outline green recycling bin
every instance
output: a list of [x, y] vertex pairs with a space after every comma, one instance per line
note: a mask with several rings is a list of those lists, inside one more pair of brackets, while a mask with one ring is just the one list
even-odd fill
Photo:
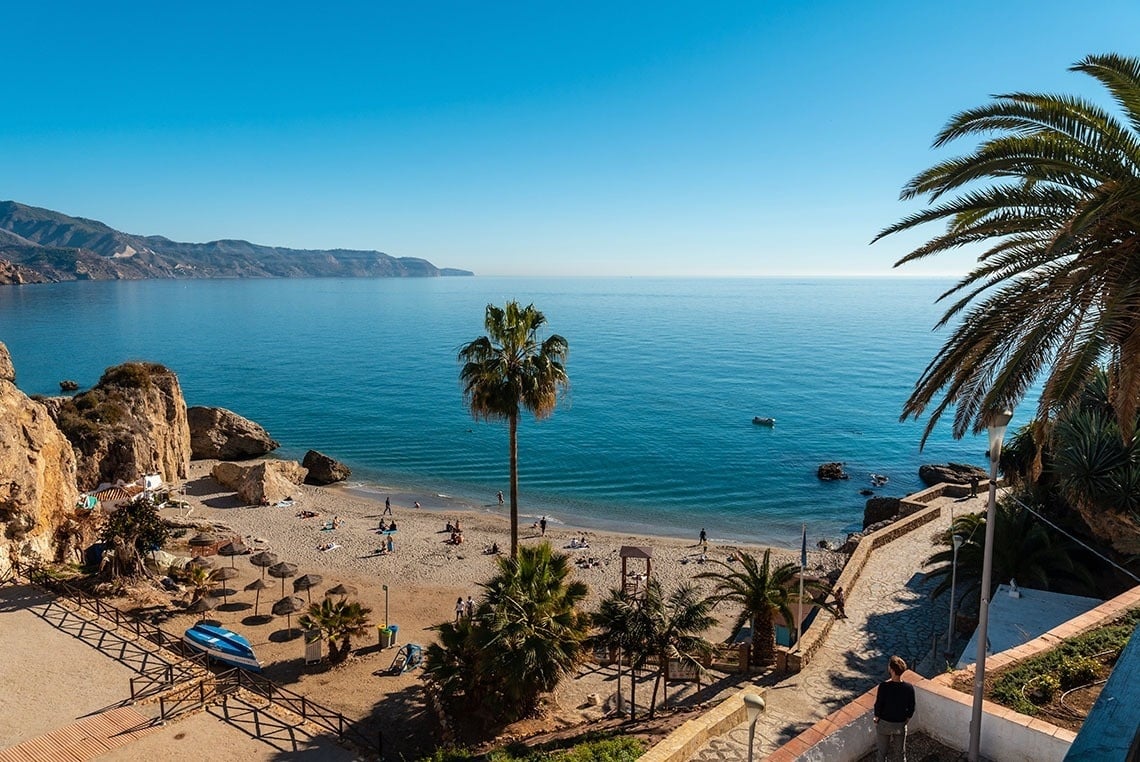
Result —
[[396, 635], [398, 630], [398, 626], [392, 625], [388, 627], [378, 626], [379, 645], [383, 650], [392, 646], [396, 643]]

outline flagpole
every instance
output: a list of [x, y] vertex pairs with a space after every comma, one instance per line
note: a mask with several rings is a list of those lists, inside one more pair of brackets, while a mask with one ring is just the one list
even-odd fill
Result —
[[804, 578], [807, 560], [806, 529], [806, 523], [804, 523], [802, 530], [801, 556], [799, 582], [799, 600], [797, 622], [797, 631], [796, 650], [802, 654], [800, 647], [800, 639], [802, 636], [804, 584]]

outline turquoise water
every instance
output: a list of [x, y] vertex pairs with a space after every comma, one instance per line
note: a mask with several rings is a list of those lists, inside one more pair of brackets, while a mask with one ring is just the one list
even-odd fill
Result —
[[[943, 426], [919, 453], [921, 423], [898, 423], [899, 411], [915, 380], [945, 337], [932, 331], [943, 281], [900, 279], [735, 279], [731, 280], [448, 278], [400, 279], [94, 282], [0, 288], [0, 340], [9, 346], [23, 391], [55, 395], [61, 378], [93, 385], [105, 367], [133, 358], [161, 362], [178, 372], [188, 404], [224, 406], [260, 422], [281, 442], [280, 456], [299, 459], [311, 447], [350, 464], [356, 487], [417, 497], [425, 506], [442, 504], [441, 494], [493, 511], [494, 492], [507, 489], [507, 425], [473, 421], [463, 405], [455, 353], [461, 344], [482, 334], [485, 304], [532, 300], [547, 316], [550, 328], [569, 339], [571, 395], [550, 419], [520, 425], [521, 511], [581, 525], [693, 537], [703, 525], [712, 538], [796, 544], [804, 521], [811, 538], [836, 537], [860, 519], [870, 472], [887, 474], [891, 482], [877, 494], [900, 495], [919, 489], [918, 468], [922, 462], [984, 462], [984, 440], [954, 441]], [[844, 461], [852, 480], [822, 484], [814, 471], [824, 461]], [[773, 429], [752, 425], [754, 415], [776, 417]]]

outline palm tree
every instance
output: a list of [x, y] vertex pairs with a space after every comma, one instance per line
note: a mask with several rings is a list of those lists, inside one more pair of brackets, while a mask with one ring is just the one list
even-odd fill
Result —
[[487, 334], [465, 345], [459, 350], [458, 359], [462, 366], [460, 376], [466, 403], [474, 417], [485, 420], [506, 420], [509, 424], [510, 503], [511, 527], [511, 557], [517, 556], [518, 547], [518, 470], [517, 431], [520, 410], [525, 408], [539, 420], [550, 416], [569, 385], [564, 365], [568, 352], [568, 343], [556, 333], [539, 342], [538, 332], [546, 322], [546, 317], [532, 304], [522, 308], [517, 301], [509, 301], [503, 309], [488, 304], [484, 323]]
[[322, 602], [310, 605], [309, 610], [298, 620], [303, 628], [317, 631], [320, 637], [327, 638], [329, 645], [329, 664], [336, 664], [346, 660], [351, 650], [351, 636], [363, 634], [371, 624], [368, 616], [372, 610], [355, 601], [349, 602], [343, 599], [325, 598]]
[[[1077, 548], [1074, 544], [1050, 531], [1029, 512], [1012, 501], [1005, 500], [998, 504], [995, 515], [992, 563], [993, 587], [1015, 578], [1019, 585], [1034, 589], [1055, 590], [1061, 587], [1066, 592], [1087, 594], [1092, 591], [1092, 579], [1088, 571], [1074, 556]], [[982, 574], [986, 517], [984, 513], [959, 515], [942, 539], [942, 544], [950, 546], [954, 534], [964, 538], [958, 554], [958, 577], [963, 600], [978, 592]], [[933, 554], [925, 565], [942, 564], [926, 574], [928, 578], [942, 578], [931, 594], [935, 598], [950, 589], [953, 565], [953, 550], [949, 549]]]
[[601, 630], [593, 638], [594, 643], [612, 650], [617, 656], [618, 669], [616, 689], [618, 712], [623, 713], [622, 679], [625, 663], [639, 644], [644, 641], [635, 630], [638, 612], [634, 598], [621, 589], [613, 588], [601, 602], [598, 611], [593, 614], [592, 619], [595, 626]]
[[1041, 373], [1046, 374], [1037, 414], [1042, 420], [1078, 396], [1101, 363], [1108, 366], [1112, 404], [1124, 442], [1132, 440], [1140, 396], [1140, 59], [1115, 55], [1091, 55], [1070, 69], [1095, 77], [1108, 91], [1124, 119], [1075, 96], [1026, 93], [999, 95], [989, 104], [955, 115], [934, 141], [939, 148], [961, 137], [983, 137], [972, 154], [945, 160], [915, 177], [902, 191], [902, 199], [928, 198], [930, 206], [881, 231], [875, 240], [931, 222], [946, 221], [947, 229], [901, 259], [895, 266], [977, 243], [985, 246], [974, 269], [939, 298], [953, 298], [938, 326], [965, 312], [962, 321], [921, 376], [901, 416], [918, 418], [941, 392], [923, 435], [923, 444], [946, 409], [954, 406], [954, 436], [983, 431], [993, 413], [1016, 404]]
[[577, 608], [589, 591], [582, 581], [569, 581], [571, 567], [568, 555], [553, 552], [548, 542], [538, 546], [520, 548], [518, 557], [498, 559], [498, 574], [483, 585], [485, 596], [476, 613], [477, 625], [486, 628], [483, 670], [498, 679], [503, 716], [513, 719], [533, 711], [540, 694], [552, 691], [563, 677], [572, 672], [582, 657], [583, 645], [588, 633], [589, 618]]
[[[768, 665], [775, 661], [775, 633], [774, 618], [777, 613], [789, 624], [795, 621], [790, 605], [795, 599], [791, 591], [799, 569], [797, 565], [789, 562], [772, 569], [769, 548], [760, 563], [755, 557], [745, 552], [739, 553], [739, 566], [720, 561], [713, 562], [725, 569], [721, 572], [705, 572], [697, 575], [697, 579], [711, 579], [717, 584], [712, 599], [714, 605], [727, 600], [743, 607], [733, 626], [733, 635], [737, 635], [746, 623], [751, 624], [753, 646], [750, 658], [754, 665]], [[804, 593], [819, 593], [822, 588], [817, 582], [807, 582]]]
[[710, 614], [714, 601], [700, 594], [692, 584], [683, 585], [664, 597], [660, 582], [652, 578], [647, 583], [645, 593], [640, 600], [644, 620], [647, 624], [644, 648], [656, 658], [658, 664], [649, 711], [650, 719], [655, 716], [658, 687], [664, 685], [661, 705], [667, 704], [667, 681], [664, 680], [671, 660], [680, 660], [692, 664], [699, 670], [704, 669], [698, 657], [710, 652], [710, 644], [699, 635], [715, 625], [718, 620]]

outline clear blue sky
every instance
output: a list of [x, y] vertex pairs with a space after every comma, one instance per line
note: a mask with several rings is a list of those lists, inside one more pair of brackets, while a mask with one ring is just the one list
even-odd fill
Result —
[[[13, 3], [4, 6], [1, 56], [7, 81], [0, 105], [0, 197], [101, 220], [121, 230], [191, 241], [238, 238], [282, 246], [372, 248], [490, 274], [694, 275], [886, 274], [917, 237], [867, 245], [876, 232], [914, 207], [897, 201], [901, 185], [936, 159], [930, 140], [951, 114], [1005, 91], [1034, 90], [1102, 95], [1068, 66], [1091, 53], [1139, 54], [1140, 2], [1109, 0], [1085, 6], [1066, 0], [929, 2], [666, 2], [656, 2]], [[964, 272], [970, 259], [962, 255], [892, 271], [906, 276]]]

